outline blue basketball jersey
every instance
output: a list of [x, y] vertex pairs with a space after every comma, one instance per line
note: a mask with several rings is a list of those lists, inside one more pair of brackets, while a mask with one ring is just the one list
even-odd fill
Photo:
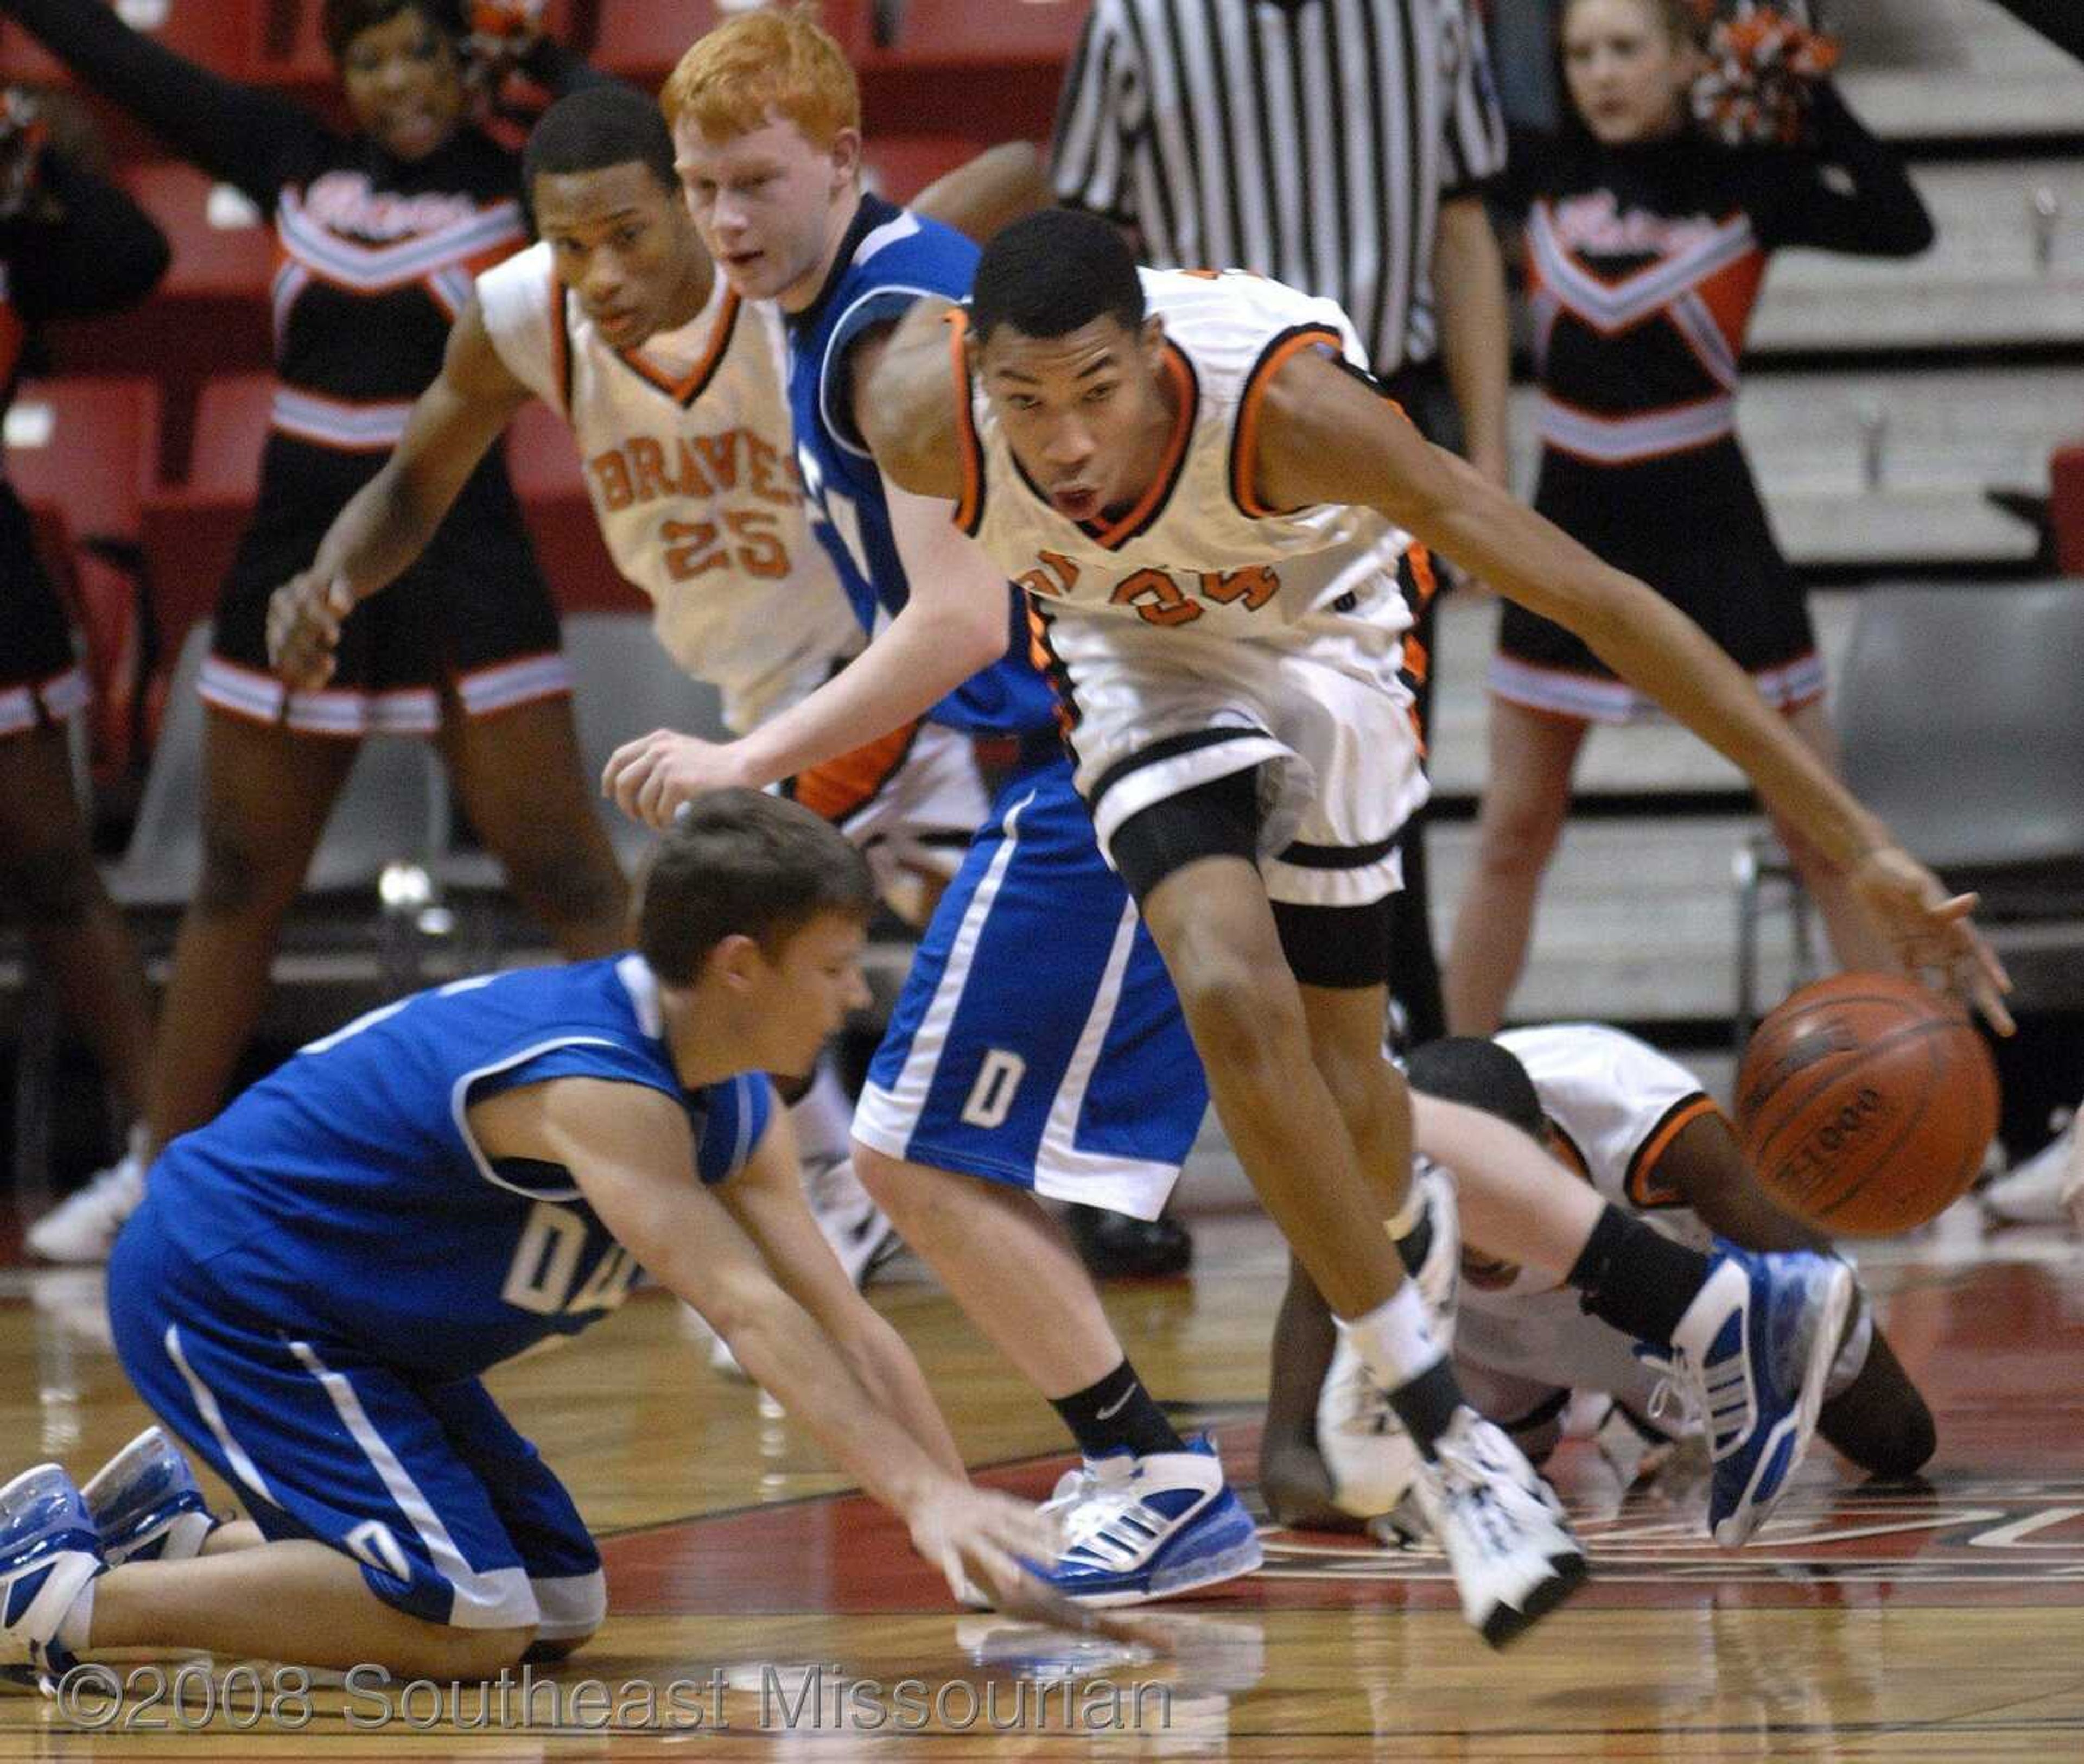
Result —
[[206, 1126], [173, 1141], [150, 1174], [150, 1211], [172, 1245], [290, 1328], [306, 1320], [390, 1363], [438, 1376], [468, 1376], [554, 1334], [574, 1334], [621, 1303], [639, 1270], [607, 1232], [562, 1165], [487, 1157], [468, 1130], [469, 1105], [515, 1086], [574, 1075], [637, 1084], [667, 1093], [687, 1111], [697, 1150], [693, 1178], [715, 1184], [740, 1169], [766, 1129], [772, 1103], [767, 1078], [751, 1074], [692, 1092], [680, 1086], [665, 1038], [655, 977], [639, 956], [468, 978], [387, 1005], [302, 1049]]
[[[966, 298], [979, 253], [974, 244], [951, 228], [865, 195], [824, 289], [812, 306], [788, 319], [790, 398], [801, 469], [815, 530], [830, 555], [865, 630], [871, 634], [906, 605], [909, 590], [896, 545], [879, 471], [853, 426], [845, 353], [866, 330], [897, 320], [920, 297]], [[1008, 652], [955, 691], [930, 713], [934, 721], [980, 732], [1018, 733], [1051, 725], [1057, 709], [1053, 690], [1031, 660], [1023, 597], [1008, 584]]]

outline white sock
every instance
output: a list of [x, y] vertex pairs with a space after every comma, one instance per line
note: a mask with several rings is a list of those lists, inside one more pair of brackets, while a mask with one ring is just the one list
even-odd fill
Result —
[[1407, 1278], [1389, 1300], [1358, 1318], [1334, 1320], [1380, 1387], [1386, 1391], [1396, 1391], [1442, 1361], [1445, 1355], [1415, 1282]]
[[1401, 1241], [1417, 1227], [1424, 1215], [1425, 1196], [1423, 1189], [1414, 1176], [1408, 1186], [1405, 1198], [1396, 1213], [1384, 1223], [1392, 1241]]
[[95, 1590], [99, 1576], [87, 1581], [56, 1630], [55, 1639], [62, 1647], [74, 1653], [84, 1652], [88, 1647]]
[[820, 1056], [809, 1088], [789, 1109], [800, 1157], [807, 1165], [833, 1161], [849, 1155], [854, 1108], [840, 1081], [834, 1060], [829, 1050]]

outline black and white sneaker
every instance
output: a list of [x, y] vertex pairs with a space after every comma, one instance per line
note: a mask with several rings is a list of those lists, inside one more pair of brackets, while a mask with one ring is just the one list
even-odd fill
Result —
[[1552, 1493], [1502, 1431], [1464, 1405], [1436, 1444], [1436, 1457], [1421, 1465], [1413, 1491], [1455, 1576], [1466, 1620], [1494, 1647], [1504, 1647], [1565, 1601], [1586, 1579], [1586, 1560]]

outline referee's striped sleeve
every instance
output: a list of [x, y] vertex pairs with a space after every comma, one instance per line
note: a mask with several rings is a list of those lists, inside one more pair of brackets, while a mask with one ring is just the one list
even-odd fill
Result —
[[1057, 197], [1067, 203], [1125, 221], [1135, 219], [1133, 197], [1127, 189], [1129, 142], [1140, 126], [1147, 87], [1136, 74], [1134, 39], [1125, 27], [1119, 0], [1098, 0], [1087, 19], [1060, 95], [1053, 146], [1051, 179]]
[[1445, 105], [1439, 187], [1443, 197], [1459, 194], [1502, 173], [1507, 162], [1506, 126], [1498, 99], [1481, 18], [1474, 7], [1462, 0], [1461, 52]]

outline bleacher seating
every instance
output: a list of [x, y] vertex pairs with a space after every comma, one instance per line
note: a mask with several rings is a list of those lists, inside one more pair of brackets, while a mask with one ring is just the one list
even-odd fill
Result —
[[33, 515], [47, 509], [61, 518], [73, 541], [103, 538], [134, 541], [139, 537], [142, 505], [154, 481], [159, 415], [159, 388], [150, 380], [130, 378], [51, 380], [29, 382], [19, 392], [6, 422], [6, 475]]
[[[715, 0], [597, 0], [589, 54], [598, 66], [648, 89], [655, 89], [693, 42], [728, 14]], [[853, 57], [860, 56], [870, 45], [870, 0], [828, 0], [820, 9], [821, 22]]]
[[272, 382], [265, 374], [231, 375], [205, 385], [197, 407], [197, 444], [186, 481], [154, 490], [142, 509], [142, 537], [162, 635], [171, 654], [193, 621], [210, 613], [253, 505], [260, 452], [268, 428]]
[[1076, 45], [1090, 8], [1090, 0], [1020, 0], [1017, 4], [978, 5], [972, 0], [886, 0], [876, 10], [875, 41], [865, 63], [869, 69], [892, 64], [955, 70], [983, 68], [1032, 68], [1054, 86], [1063, 65]]
[[[126, 23], [178, 53], [233, 79], [266, 79], [277, 64], [270, 54], [271, 28], [282, 0], [115, 0], [115, 11]], [[0, 23], [0, 82], [67, 86], [74, 82], [66, 67], [47, 53], [28, 31], [11, 21]], [[100, 0], [77, 0], [79, 4], [100, 3]]]

